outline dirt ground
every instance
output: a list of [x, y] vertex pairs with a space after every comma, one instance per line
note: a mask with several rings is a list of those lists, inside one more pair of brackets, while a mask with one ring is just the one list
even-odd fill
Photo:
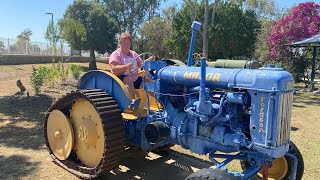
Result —
[[[52, 163], [51, 159], [46, 149], [43, 134], [43, 127], [44, 115], [52, 103], [63, 94], [76, 89], [76, 80], [69, 80], [69, 85], [64, 85], [54, 84], [46, 87], [41, 95], [34, 95], [29, 84], [32, 66], [30, 65], [13, 65], [11, 66], [0, 66], [0, 179], [77, 179], [76, 177]], [[112, 172], [99, 179], [152, 179], [156, 180], [169, 179], [183, 179], [197, 169], [210, 166], [207, 162], [202, 162], [196, 161], [191, 157], [207, 160], [207, 156], [199, 156], [191, 153], [178, 146], [174, 146], [170, 152], [165, 152], [158, 154], [129, 154], [118, 169]], [[304, 179], [309, 180], [318, 179], [318, 175], [320, 171], [317, 167], [320, 155], [320, 123], [316, 120], [319, 120], [320, 104], [320, 96], [312, 93], [304, 93], [300, 87], [294, 98], [294, 107], [292, 117], [292, 126], [291, 137], [302, 153], [305, 163], [305, 170]], [[30, 97], [28, 99], [25, 94], [18, 94], [19, 90], [15, 83], [19, 78], [30, 93]], [[230, 169], [235, 170], [239, 169], [239, 165], [236, 162], [231, 164]], [[99, 69], [108, 69], [107, 65], [98, 63]], [[88, 65], [80, 63], [79, 65], [86, 67]]]

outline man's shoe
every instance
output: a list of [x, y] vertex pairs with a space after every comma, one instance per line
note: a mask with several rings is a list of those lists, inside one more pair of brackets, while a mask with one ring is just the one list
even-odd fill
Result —
[[138, 98], [133, 101], [132, 102], [130, 105], [130, 107], [135, 108], [135, 107], [139, 107], [141, 100], [141, 98]]

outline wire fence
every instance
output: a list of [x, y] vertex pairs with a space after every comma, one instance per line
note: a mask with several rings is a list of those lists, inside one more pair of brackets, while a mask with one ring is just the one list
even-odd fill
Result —
[[59, 55], [69, 56], [71, 52], [71, 48], [66, 44], [62, 44], [58, 43], [52, 47], [53, 46], [49, 43], [37, 42], [33, 42], [25, 40], [20, 40], [5, 38], [1, 38], [0, 36], [0, 55], [3, 54], [10, 54], [31, 55], [40, 55], [44, 56]]

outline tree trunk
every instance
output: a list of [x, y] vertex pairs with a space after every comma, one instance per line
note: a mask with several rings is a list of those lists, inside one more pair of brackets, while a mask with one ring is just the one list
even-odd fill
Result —
[[90, 50], [90, 54], [89, 65], [89, 69], [92, 70], [97, 70], [96, 62], [95, 53], [94, 55], [94, 50]]
[[221, 0], [215, 0], [213, 9], [212, 14], [212, 25], [214, 22], [215, 14], [219, 4]]
[[[209, 1], [207, 0], [205, 2], [205, 11], [204, 15], [203, 30], [203, 54], [204, 56], [207, 60], [208, 62], [208, 31], [209, 15]], [[221, 0], [215, 0], [213, 9], [212, 14], [212, 23], [213, 23], [216, 11], [217, 8]]]
[[130, 13], [129, 18], [130, 16], [129, 25], [129, 32], [132, 37], [134, 37], [133, 32], [134, 18], [133, 18], [134, 16], [135, 2], [136, 1], [132, 0], [130, 2]]
[[205, 3], [205, 12], [204, 16], [203, 29], [203, 53], [204, 57], [208, 60], [208, 28], [209, 12], [209, 4], [208, 0], [206, 0]]
[[22, 83], [20, 79], [18, 81], [17, 79], [17, 83], [16, 81], [18, 88], [19, 86], [20, 91], [22, 92], [26, 91], [26, 89]]

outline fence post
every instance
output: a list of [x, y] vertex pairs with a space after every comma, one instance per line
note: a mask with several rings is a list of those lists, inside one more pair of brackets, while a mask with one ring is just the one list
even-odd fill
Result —
[[27, 56], [28, 52], [28, 45], [26, 40], [25, 42], [25, 51], [26, 49], [25, 53]]
[[10, 50], [10, 46], [9, 37], [7, 42], [8, 46], [8, 54], [11, 54]]

